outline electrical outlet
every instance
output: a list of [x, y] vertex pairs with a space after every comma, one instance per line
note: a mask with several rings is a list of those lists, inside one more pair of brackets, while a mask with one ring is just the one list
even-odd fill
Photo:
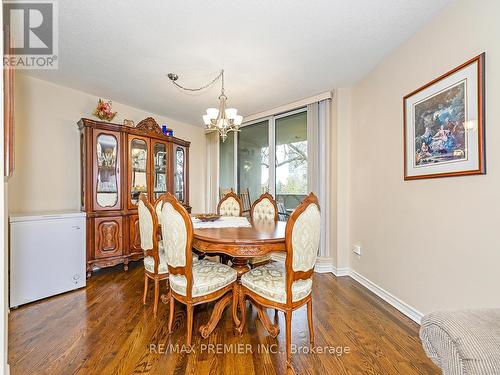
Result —
[[357, 245], [354, 245], [352, 248], [353, 252], [358, 255], [361, 256], [361, 246]]

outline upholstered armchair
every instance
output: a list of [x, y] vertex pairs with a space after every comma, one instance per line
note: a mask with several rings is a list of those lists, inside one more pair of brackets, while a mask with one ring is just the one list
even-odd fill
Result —
[[[255, 201], [251, 207], [250, 216], [254, 222], [277, 222], [278, 218], [278, 210], [277, 205], [271, 194], [267, 193], [264, 193]], [[254, 257], [249, 260], [250, 265], [253, 267], [267, 263], [271, 261], [271, 255], [264, 255], [266, 256]]]
[[[294, 211], [287, 223], [285, 233], [286, 256], [285, 265], [278, 263], [270, 263], [253, 269], [241, 276], [241, 283], [240, 304], [244, 305], [245, 298], [249, 298], [254, 305], [259, 309], [259, 318], [263, 308], [273, 308], [285, 312], [286, 342], [286, 353], [287, 363], [291, 364], [291, 328], [292, 312], [307, 303], [307, 311], [310, 340], [313, 344], [314, 338], [312, 315], [312, 300], [313, 270], [319, 246], [320, 236], [320, 212], [318, 200], [311, 192]], [[241, 333], [244, 329], [246, 309], [242, 309], [241, 323], [237, 330]], [[276, 336], [279, 332], [278, 327], [274, 326]]]
[[162, 244], [158, 240], [158, 225], [157, 216], [153, 207], [150, 203], [145, 195], [141, 194], [139, 197], [138, 205], [139, 227], [141, 247], [144, 252], [144, 266], [145, 272], [144, 285], [143, 304], [146, 304], [148, 288], [148, 282], [151, 278], [154, 282], [154, 301], [153, 314], [156, 318], [158, 305], [160, 281], [168, 279], [168, 270]]
[[217, 214], [224, 216], [242, 216], [242, 203], [240, 198], [235, 193], [231, 191], [224, 195], [224, 196], [219, 202], [217, 208]]
[[[186, 344], [191, 346], [193, 318], [193, 306], [200, 304], [218, 300], [214, 308], [214, 314], [221, 314], [224, 308], [232, 299], [233, 303], [233, 319], [238, 322], [236, 314], [237, 298], [237, 293], [235, 293], [237, 274], [235, 270], [224, 264], [214, 262], [204, 259], [194, 263], [191, 252], [193, 237], [193, 225], [189, 214], [173, 195], [167, 193], [164, 199], [161, 215], [162, 229], [162, 240], [169, 271], [170, 294], [169, 301], [170, 306], [169, 313], [168, 329], [171, 333], [174, 314], [175, 300], [185, 304], [187, 309], [187, 335]], [[205, 339], [215, 327], [206, 324], [199, 330]]]

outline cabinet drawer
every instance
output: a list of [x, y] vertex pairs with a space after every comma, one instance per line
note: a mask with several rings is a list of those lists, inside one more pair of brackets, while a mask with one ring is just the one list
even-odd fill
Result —
[[95, 258], [107, 258], [122, 255], [123, 249], [123, 218], [119, 216], [117, 217], [102, 217], [94, 219], [95, 247]]

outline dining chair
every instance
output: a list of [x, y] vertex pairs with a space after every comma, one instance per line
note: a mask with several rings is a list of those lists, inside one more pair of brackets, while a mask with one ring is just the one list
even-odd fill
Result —
[[158, 238], [158, 220], [155, 210], [147, 198], [145, 194], [141, 193], [139, 197], [138, 205], [139, 227], [140, 243], [144, 253], [144, 268], [145, 272], [144, 285], [143, 304], [146, 304], [148, 288], [148, 282], [151, 278], [154, 282], [154, 300], [153, 315], [156, 319], [158, 305], [160, 281], [168, 279], [168, 270], [162, 244]]
[[[158, 228], [161, 228], [161, 210], [162, 212], [163, 203], [166, 197], [166, 194], [162, 194], [161, 196], [157, 198], [154, 205], [157, 218], [158, 222]], [[200, 253], [193, 248], [192, 251], [192, 256], [193, 264], [197, 262], [199, 262], [198, 261], [200, 257], [204, 257], [205, 255], [204, 253]], [[159, 244], [161, 245], [161, 248], [163, 248], [163, 244], [161, 240], [161, 230], [159, 230], [158, 233]]]
[[[320, 209], [317, 197], [311, 192], [292, 213], [286, 225], [285, 235], [286, 258], [284, 267], [278, 263], [271, 263], [253, 269], [241, 276], [240, 304], [244, 306], [245, 298], [249, 298], [254, 305], [259, 309], [259, 317], [264, 313], [262, 308], [273, 308], [285, 312], [286, 342], [286, 352], [287, 364], [291, 365], [291, 328], [292, 312], [307, 303], [307, 312], [310, 343], [314, 343], [314, 337], [312, 315], [312, 299], [313, 271], [317, 256], [320, 238]], [[241, 321], [238, 331], [242, 334], [245, 322], [246, 308], [241, 310]], [[276, 327], [275, 336], [280, 332]]]
[[242, 216], [242, 204], [241, 200], [238, 195], [231, 191], [224, 196], [219, 202], [217, 208], [217, 214], [224, 216]]
[[160, 223], [161, 217], [161, 211], [165, 194], [161, 194], [156, 200], [154, 204], [155, 211], [158, 221], [158, 225], [161, 226], [161, 221]]
[[250, 197], [249, 189], [247, 188], [241, 190], [239, 196], [241, 200], [242, 204], [242, 215], [245, 216], [250, 215], [251, 207], [252, 205]]
[[[250, 215], [254, 222], [277, 222], [278, 218], [278, 209], [276, 203], [271, 194], [267, 192], [259, 197], [251, 206]], [[250, 258], [249, 263], [252, 267], [254, 267], [268, 263], [271, 261], [271, 257], [268, 253], [268, 255]]]
[[221, 199], [227, 194], [231, 192], [233, 192], [233, 188], [219, 188], [219, 199]]
[[[198, 261], [195, 265], [192, 261], [191, 253], [193, 238], [193, 224], [187, 211], [172, 194], [167, 193], [163, 201], [162, 214], [162, 239], [168, 266], [170, 288], [168, 329], [171, 334], [174, 315], [175, 299], [185, 305], [187, 309], [187, 332], [186, 345], [190, 346], [192, 340], [193, 306], [218, 300], [214, 308], [214, 314], [222, 314], [224, 306], [232, 299], [233, 305], [233, 318], [236, 324], [237, 293], [236, 286], [237, 272], [229, 266], [204, 259]], [[214, 328], [206, 325], [199, 328], [202, 335], [205, 339]]]
[[286, 208], [283, 202], [277, 202], [278, 214], [278, 220], [283, 221], [287, 221], [290, 215], [286, 210]]

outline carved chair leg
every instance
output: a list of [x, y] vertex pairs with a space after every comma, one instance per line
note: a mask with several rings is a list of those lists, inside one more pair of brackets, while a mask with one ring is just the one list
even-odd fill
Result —
[[237, 283], [234, 283], [233, 289], [232, 302], [232, 310], [233, 320], [236, 328], [239, 327], [240, 323], [241, 323], [237, 315], [238, 306], [239, 300], [239, 289]]
[[174, 314], [175, 304], [175, 300], [172, 293], [171, 295], [170, 293], [169, 315], [168, 326], [168, 331], [170, 335], [172, 333], [172, 329]]
[[272, 324], [268, 316], [264, 307], [259, 305], [258, 307], [257, 305], [257, 312], [259, 319], [268, 333], [274, 338], [279, 334], [279, 326], [275, 324]]
[[244, 292], [243, 287], [240, 286], [238, 289], [239, 289], [239, 303], [241, 315], [241, 318], [239, 326], [238, 325], [237, 330], [241, 335], [242, 333], [245, 325], [246, 319], [246, 311], [245, 296]]
[[308, 321], [309, 331], [310, 341], [311, 345], [314, 345], [314, 334], [313, 325], [312, 306], [312, 298], [308, 301], [307, 305], [307, 309]]
[[223, 297], [218, 300], [215, 305], [209, 320], [205, 325], [201, 325], [199, 330], [203, 338], [207, 338], [210, 335], [217, 325], [226, 307], [231, 301], [232, 297], [232, 293], [226, 293]]
[[287, 366], [291, 366], [291, 330], [292, 310], [290, 309], [285, 311], [286, 329], [286, 356]]
[[157, 315], [158, 302], [159, 298], [159, 281], [160, 280], [156, 279], [154, 281], [154, 302], [153, 315], [155, 319]]
[[191, 346], [192, 337], [193, 321], [193, 306], [189, 304], [186, 305], [187, 309], [187, 335], [186, 344], [187, 346]]
[[148, 288], [148, 283], [149, 279], [147, 275], [145, 273], [144, 280], [144, 287], [143, 302], [144, 306], [146, 303], [147, 294]]

